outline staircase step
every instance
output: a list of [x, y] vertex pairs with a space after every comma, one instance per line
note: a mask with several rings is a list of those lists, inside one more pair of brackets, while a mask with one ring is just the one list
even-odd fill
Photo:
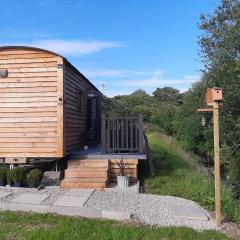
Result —
[[90, 183], [102, 183], [107, 181], [107, 178], [92, 178], [76, 177], [70, 177], [72, 178], [68, 178], [64, 179], [64, 181], [69, 182], [75, 182]]
[[68, 163], [68, 167], [74, 167], [78, 166], [85, 167], [91, 167], [93, 168], [104, 167], [108, 168], [108, 161], [104, 160], [69, 160]]
[[67, 178], [80, 177], [97, 178], [107, 178], [108, 176], [108, 172], [106, 171], [90, 171], [92, 170], [85, 171], [81, 169], [74, 170], [70, 169], [69, 169], [65, 171], [65, 177]]
[[108, 167], [99, 167], [97, 168], [93, 167], [77, 166], [71, 166], [70, 168], [69, 166], [67, 170], [71, 171], [86, 172], [84, 171], [89, 172], [103, 172], [108, 171]]
[[106, 182], [104, 183], [90, 183], [74, 182], [68, 182], [64, 180], [62, 181], [61, 182], [61, 188], [85, 188], [83, 189], [92, 188], [101, 190], [107, 187], [107, 183]]

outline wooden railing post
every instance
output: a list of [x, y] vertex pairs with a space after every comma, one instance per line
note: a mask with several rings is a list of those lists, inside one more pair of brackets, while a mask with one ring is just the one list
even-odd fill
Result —
[[101, 117], [101, 135], [102, 151], [104, 153], [106, 153], [106, 119], [105, 114], [102, 114]]
[[139, 152], [142, 153], [143, 153], [144, 143], [143, 127], [143, 116], [141, 113], [139, 116]]

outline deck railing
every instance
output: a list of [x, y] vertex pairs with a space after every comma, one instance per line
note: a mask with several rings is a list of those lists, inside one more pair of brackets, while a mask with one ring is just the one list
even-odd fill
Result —
[[105, 153], [111, 153], [118, 154], [125, 153], [144, 153], [144, 146], [143, 123], [143, 118], [142, 114], [137, 117], [126, 117], [106, 118], [105, 115], [102, 115], [102, 126], [101, 130], [102, 148]]

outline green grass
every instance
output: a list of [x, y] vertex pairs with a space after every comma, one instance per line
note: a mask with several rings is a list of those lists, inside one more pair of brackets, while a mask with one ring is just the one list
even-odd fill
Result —
[[223, 235], [215, 231], [211, 231], [197, 232], [192, 229], [180, 227], [160, 228], [151, 228], [144, 226], [136, 226], [129, 224], [125, 224], [113, 221], [99, 220], [93, 220], [81, 218], [56, 216], [43, 214], [28, 214], [9, 212], [2, 212], [0, 215], [0, 239], [9, 240], [20, 240], [24, 239], [29, 240], [82, 240], [80, 239], [97, 240], [103, 239], [106, 240], [128, 240], [126, 239], [135, 240], [161, 240], [159, 239], [166, 240], [215, 240], [228, 239]]
[[[165, 195], [169, 195], [181, 197], [196, 201], [202, 206], [210, 210], [214, 210], [214, 183], [213, 178], [204, 167], [200, 165], [200, 158], [193, 154], [187, 152], [182, 149], [178, 142], [171, 137], [161, 133], [149, 133], [148, 137], [152, 154], [153, 162], [155, 168], [156, 174], [154, 177], [145, 172], [144, 179], [147, 188], [147, 192], [150, 193]], [[226, 217], [239, 223], [240, 221], [240, 203], [233, 199], [233, 195], [230, 188], [223, 184], [222, 185], [222, 208], [223, 212]]]

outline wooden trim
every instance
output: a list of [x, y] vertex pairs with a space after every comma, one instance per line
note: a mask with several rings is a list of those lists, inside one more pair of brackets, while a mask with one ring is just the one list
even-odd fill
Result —
[[64, 157], [64, 131], [63, 129], [64, 125], [63, 120], [64, 122], [64, 115], [63, 117], [64, 111], [63, 112], [64, 98], [63, 92], [64, 84], [64, 69], [63, 58], [59, 57], [58, 58], [57, 64], [63, 67], [59, 67], [57, 70], [57, 81], [58, 89], [57, 91], [58, 95], [58, 99], [57, 110], [58, 108], [57, 117], [57, 123], [58, 121], [57, 130], [57, 157], [62, 158], [60, 157]]

